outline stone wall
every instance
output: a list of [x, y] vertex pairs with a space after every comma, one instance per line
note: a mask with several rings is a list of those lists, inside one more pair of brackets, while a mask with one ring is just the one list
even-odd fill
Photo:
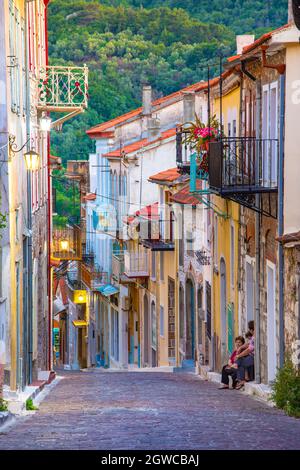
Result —
[[[285, 338], [286, 354], [292, 354], [298, 350], [299, 352], [299, 343], [297, 348], [296, 342], [300, 340], [300, 294], [300, 245], [293, 247], [284, 249], [284, 255], [285, 261], [284, 270], [285, 268], [284, 277], [284, 302], [285, 324]], [[298, 354], [298, 366], [300, 358]]]

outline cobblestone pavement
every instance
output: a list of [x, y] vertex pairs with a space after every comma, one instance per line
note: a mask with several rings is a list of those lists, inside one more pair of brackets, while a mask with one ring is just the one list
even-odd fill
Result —
[[64, 377], [39, 406], [39, 411], [29, 417], [20, 417], [12, 428], [0, 434], [0, 449], [96, 449], [100, 450], [133, 449], [172, 449], [300, 449], [300, 421], [289, 417], [267, 405], [235, 391], [218, 391], [217, 385], [203, 381], [192, 375], [165, 373], [123, 372], [115, 373], [93, 371], [89, 372], [63, 372]]

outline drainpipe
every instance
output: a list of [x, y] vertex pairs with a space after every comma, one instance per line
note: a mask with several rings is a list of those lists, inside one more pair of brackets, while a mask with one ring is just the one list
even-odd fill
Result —
[[[256, 268], [255, 285], [255, 379], [256, 383], [261, 383], [260, 358], [260, 274], [261, 276], [260, 267], [260, 263], [261, 259], [260, 254], [260, 246], [261, 224], [261, 218], [260, 213], [256, 212], [255, 215], [255, 264]], [[256, 86], [256, 138], [261, 139], [261, 122], [260, 124], [261, 108], [262, 94], [261, 81], [257, 79]], [[261, 201], [261, 195], [256, 193], [255, 198], [256, 207], [260, 207]], [[256, 161], [257, 168], [256, 175], [259, 176], [259, 166], [260, 162]]]
[[[33, 317], [32, 319], [33, 312], [32, 295], [33, 297], [32, 280], [32, 236], [32, 214], [31, 191], [31, 174], [30, 170], [27, 170], [27, 226], [29, 234], [26, 238], [27, 262], [28, 266], [27, 267], [28, 300], [27, 305], [28, 345], [28, 384], [32, 383], [32, 371], [33, 337]], [[28, 44], [29, 40], [28, 27], [29, 27], [28, 18], [27, 1], [25, 4], [25, 46], [26, 68], [26, 127], [27, 141], [30, 137], [30, 122], [31, 118], [30, 113], [30, 88], [29, 65], [29, 53]], [[30, 139], [27, 144], [27, 152], [31, 149]]]
[[[48, 199], [47, 203], [48, 241], [48, 251], [47, 255], [48, 259], [48, 323], [48, 356], [47, 360], [48, 364], [48, 370], [51, 371], [52, 369], [52, 357], [53, 359], [52, 350], [52, 279], [51, 256], [51, 249], [52, 227], [52, 208], [51, 173], [50, 150], [50, 132], [48, 132], [47, 139], [47, 179]], [[49, 1], [44, 1], [45, 5], [45, 22], [44, 26], [45, 30], [46, 63], [48, 66], [48, 27], [48, 9], [47, 9]], [[68, 323], [68, 318], [65, 322]]]
[[[280, 125], [279, 148], [278, 190], [278, 237], [282, 237], [284, 233], [284, 136], [285, 114], [285, 95], [286, 77], [285, 73], [280, 75]], [[284, 330], [284, 255], [283, 244], [280, 242], [278, 256], [279, 254], [279, 365], [281, 369], [284, 364], [285, 347]]]

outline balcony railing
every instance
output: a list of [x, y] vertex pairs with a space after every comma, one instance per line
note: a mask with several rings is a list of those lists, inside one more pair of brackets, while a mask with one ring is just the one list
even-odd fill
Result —
[[92, 266], [81, 263], [81, 280], [91, 291], [96, 290], [103, 286], [107, 285], [109, 282], [109, 277], [107, 272], [104, 272], [97, 268]]
[[125, 275], [130, 278], [147, 277], [149, 276], [149, 269], [148, 254], [145, 252], [128, 252], [130, 251], [124, 253], [125, 271]]
[[79, 226], [75, 225], [70, 225], [62, 229], [54, 229], [52, 236], [52, 256], [59, 259], [64, 260], [81, 260], [82, 253], [81, 230]]
[[48, 66], [40, 70], [39, 79], [39, 107], [47, 111], [70, 111], [82, 108], [87, 108], [88, 102], [88, 70], [87, 66], [81, 67]]
[[186, 138], [188, 134], [188, 131], [181, 127], [178, 127], [176, 134], [176, 157], [177, 167], [180, 172], [189, 174], [190, 170], [191, 155], [196, 151], [191, 148], [191, 145], [186, 142]]
[[124, 253], [120, 254], [113, 254], [112, 257], [112, 275], [113, 279], [117, 282], [120, 282], [122, 275], [124, 275], [125, 269]]
[[241, 138], [224, 138], [220, 141], [210, 143], [209, 158], [209, 183], [212, 190], [224, 196], [238, 193], [251, 194], [276, 192], [278, 188], [278, 161], [279, 143], [277, 139], [259, 139], [248, 137]]

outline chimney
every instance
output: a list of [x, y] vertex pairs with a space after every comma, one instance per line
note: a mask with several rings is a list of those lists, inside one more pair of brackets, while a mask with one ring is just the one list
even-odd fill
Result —
[[152, 90], [151, 86], [145, 85], [143, 87], [142, 95], [143, 115], [147, 116], [151, 115], [152, 109]]
[[237, 35], [236, 37], [237, 53], [239, 56], [242, 52], [244, 47], [245, 47], [251, 44], [255, 41], [255, 35]]
[[184, 124], [188, 122], [193, 122], [195, 119], [195, 93], [193, 92], [184, 91], [183, 94], [183, 120]]
[[153, 141], [157, 139], [160, 135], [160, 121], [158, 117], [156, 115], [156, 117], [148, 119], [148, 137], [149, 141]]

